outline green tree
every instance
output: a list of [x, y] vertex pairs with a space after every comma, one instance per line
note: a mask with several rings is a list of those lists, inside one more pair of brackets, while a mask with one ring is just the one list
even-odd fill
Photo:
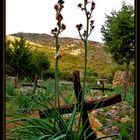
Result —
[[30, 61], [31, 63], [32, 54], [30, 49], [26, 43], [26, 41], [22, 36], [20, 39], [16, 39], [13, 41], [7, 41], [6, 44], [6, 61], [7, 69], [9, 68], [11, 73], [12, 72], [13, 72], [15, 77], [15, 88], [17, 85], [18, 79], [24, 75], [28, 75], [29, 72], [30, 74], [31, 69], [31, 65]]
[[129, 69], [130, 64], [133, 60], [134, 62], [134, 50], [135, 52], [134, 43], [134, 13], [133, 6], [129, 5], [126, 5], [126, 4], [123, 0], [121, 9], [117, 12], [116, 10], [112, 10], [111, 15], [106, 15], [106, 20], [104, 24], [103, 26], [102, 24], [101, 32], [103, 36], [103, 40], [108, 48], [108, 51], [111, 52], [113, 59], [119, 64], [125, 64], [126, 68], [124, 88], [124, 97], [125, 97], [127, 85], [128, 85]]
[[42, 79], [44, 76], [45, 71], [47, 71], [48, 70], [50, 66], [50, 62], [47, 54], [44, 52], [39, 51], [35, 50], [33, 53], [32, 64], [32, 69], [33, 67], [32, 72], [32, 76], [35, 76], [37, 73]]
[[12, 55], [13, 57], [12, 53], [13, 55], [12, 50], [11, 46], [10, 48], [11, 41], [10, 40], [6, 40], [6, 45], [5, 43], [6, 49], [5, 48], [6, 52], [6, 73], [7, 75], [11, 75], [12, 77], [13, 73], [12, 60]]

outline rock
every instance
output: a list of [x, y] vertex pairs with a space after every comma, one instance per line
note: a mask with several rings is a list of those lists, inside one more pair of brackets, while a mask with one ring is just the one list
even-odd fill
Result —
[[91, 127], [93, 130], [99, 128], [103, 126], [101, 122], [93, 116], [91, 115], [89, 115], [89, 120]]
[[88, 102], [93, 101], [95, 99], [90, 95], [88, 95], [85, 97], [85, 101]]
[[96, 118], [97, 114], [97, 111], [95, 110], [91, 110], [93, 111], [89, 114], [95, 116]]
[[123, 119], [122, 117], [120, 121], [124, 123], [125, 121], [125, 123], [129, 121], [131, 119], [127, 117], [123, 117]]
[[114, 76], [114, 78], [112, 82], [113, 87], [116, 87], [121, 85], [122, 86], [124, 82], [124, 77], [125, 71], [117, 71]]
[[112, 115], [112, 113], [108, 112], [106, 112], [105, 115], [106, 118], [110, 118]]
[[[107, 136], [105, 135], [101, 132], [97, 131], [96, 134], [97, 138], [103, 137]], [[105, 139], [101, 139], [104, 140], [113, 140], [110, 138], [103, 138]]]
[[105, 121], [106, 119], [106, 125], [112, 125], [112, 121], [111, 120], [106, 118]]
[[110, 108], [114, 109], [117, 109], [117, 106], [113, 106]]
[[98, 100], [102, 99], [102, 96], [98, 96], [100, 97], [97, 97], [97, 101]]
[[77, 44], [71, 44], [70, 47], [72, 47], [72, 48], [77, 46], [75, 45]]
[[105, 134], [110, 135], [114, 134], [118, 134], [119, 132], [119, 128], [115, 126], [112, 126], [112, 127], [105, 129]]
[[121, 122], [121, 118], [119, 117], [115, 117], [117, 118], [113, 119], [119, 123]]
[[117, 114], [117, 110], [111, 110], [112, 115], [115, 117]]
[[99, 111], [104, 112], [104, 109], [102, 108], [100, 108]]

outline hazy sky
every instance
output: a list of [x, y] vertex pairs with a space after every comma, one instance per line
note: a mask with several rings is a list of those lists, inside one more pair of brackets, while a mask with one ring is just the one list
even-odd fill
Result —
[[[6, 0], [6, 35], [19, 32], [36, 33], [43, 33], [50, 34], [51, 30], [55, 27], [56, 23], [55, 16], [55, 11], [53, 7], [58, 0]], [[66, 30], [62, 32], [61, 36], [72, 37], [79, 38], [79, 36], [76, 27], [75, 29], [76, 24], [83, 23], [84, 25], [85, 18], [84, 13], [76, 6], [81, 2], [82, 4], [83, 0], [65, 0], [64, 8], [62, 13], [63, 15], [63, 23], [66, 24], [67, 28]], [[121, 4], [123, 0], [93, 0], [96, 4], [96, 6], [93, 13], [93, 20], [95, 20], [94, 24], [95, 26], [94, 30], [89, 38], [90, 40], [102, 42], [102, 36], [100, 31], [101, 29], [101, 25], [103, 25], [105, 20], [105, 13], [109, 14], [112, 9], [116, 9], [117, 10], [121, 8]], [[135, 5], [134, 4], [134, 0], [125, 0], [127, 4]]]

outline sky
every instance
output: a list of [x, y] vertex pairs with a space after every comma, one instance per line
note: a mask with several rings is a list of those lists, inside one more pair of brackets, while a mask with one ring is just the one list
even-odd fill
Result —
[[[43, 33], [52, 35], [51, 34], [51, 28], [52, 30], [56, 26], [55, 13], [54, 5], [56, 4], [58, 0], [6, 0], [6, 35], [7, 35], [20, 32], [31, 33]], [[63, 18], [63, 22], [66, 26], [66, 30], [65, 30], [61, 33], [61, 37], [70, 37], [79, 38], [79, 35], [77, 30], [75, 26], [80, 23], [85, 24], [85, 19], [84, 12], [80, 12], [82, 11], [76, 6], [80, 3], [83, 3], [83, 0], [65, 0], [64, 7], [62, 11]], [[93, 21], [94, 19], [94, 26], [95, 26], [94, 30], [91, 35], [90, 34], [89, 40], [97, 41], [98, 42], [102, 42], [101, 25], [103, 25], [105, 21], [105, 14], [110, 14], [110, 13], [113, 9], [118, 10], [122, 7], [121, 6], [123, 0], [94, 0], [96, 6], [94, 10], [92, 16]], [[130, 4], [134, 6], [134, 0], [125, 0], [126, 4]]]

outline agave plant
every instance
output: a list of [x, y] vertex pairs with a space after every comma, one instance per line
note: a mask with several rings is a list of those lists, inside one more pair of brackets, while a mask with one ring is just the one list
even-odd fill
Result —
[[[62, 57], [59, 53], [59, 47], [60, 49], [59, 41], [59, 37], [60, 33], [66, 29], [66, 25], [62, 23], [63, 17], [61, 13], [63, 8], [64, 8], [64, 1], [62, 0], [58, 0], [57, 4], [55, 4], [54, 8], [56, 12], [56, 15], [57, 25], [53, 30], [52, 28], [51, 32], [53, 35], [55, 39], [55, 57], [54, 55], [55, 61], [55, 92], [56, 96], [58, 99], [58, 105], [59, 103], [59, 88], [58, 73], [58, 69], [59, 71], [58, 67], [58, 63], [60, 58]], [[55, 105], [56, 107], [56, 104]]]

